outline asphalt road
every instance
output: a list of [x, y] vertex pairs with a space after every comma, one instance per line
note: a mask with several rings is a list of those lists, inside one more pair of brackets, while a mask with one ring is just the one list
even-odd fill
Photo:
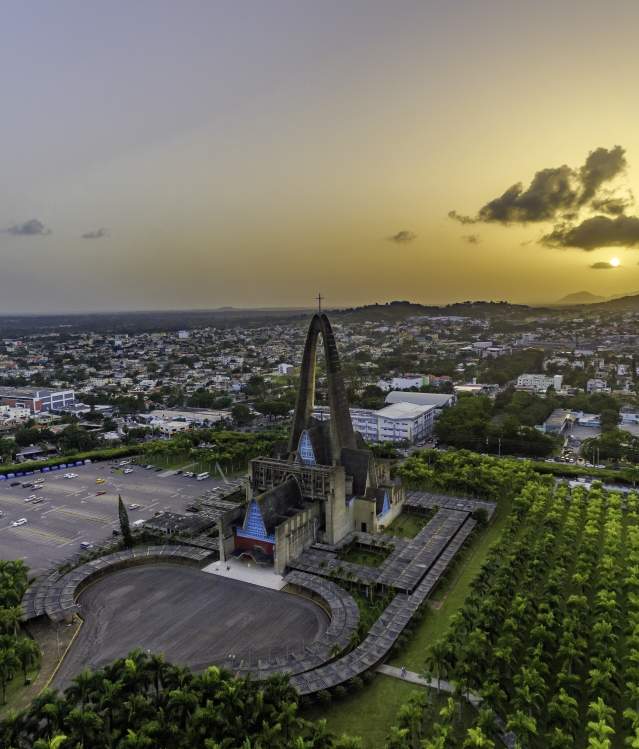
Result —
[[[113, 528], [118, 528], [117, 498], [120, 493], [127, 505], [137, 503], [141, 509], [128, 511], [131, 522], [141, 518], [148, 519], [156, 512], [166, 510], [184, 512], [186, 506], [213, 486], [222, 484], [221, 480], [209, 479], [199, 482], [194, 479], [133, 467], [133, 473], [126, 475], [112, 463], [97, 463], [68, 470], [78, 474], [78, 478], [64, 479], [65, 470], [21, 478], [19, 486], [9, 486], [18, 479], [0, 481], [0, 559], [23, 559], [35, 575], [79, 552], [81, 542], [97, 543], [111, 537]], [[22, 488], [21, 484], [42, 477], [45, 482], [41, 489]], [[35, 505], [24, 500], [34, 493], [45, 500]], [[10, 523], [20, 518], [26, 518], [28, 524], [15, 528]], [[106, 479], [104, 484], [95, 483], [98, 478]], [[106, 493], [98, 496], [99, 490]]]
[[75, 675], [87, 667], [99, 667], [138, 648], [164, 654], [167, 660], [199, 670], [232, 654], [239, 658], [250, 653], [266, 655], [286, 652], [287, 647], [300, 647], [311, 642], [322, 634], [328, 625], [328, 618], [320, 607], [304, 598], [205, 573], [198, 569], [167, 564], [133, 568], [113, 573], [91, 585], [79, 597], [84, 623], [55, 677], [53, 687], [64, 688]]

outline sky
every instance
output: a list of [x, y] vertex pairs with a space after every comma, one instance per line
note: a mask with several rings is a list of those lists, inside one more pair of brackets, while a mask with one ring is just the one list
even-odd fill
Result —
[[0, 76], [0, 314], [149, 309], [310, 306], [320, 290], [328, 307], [407, 299], [430, 304], [472, 299], [548, 302], [584, 289], [603, 296], [639, 292], [639, 103], [636, 93], [637, 0], [502, 0], [321, 0], [184, 0], [34, 1], [8, 0], [3, 6]]

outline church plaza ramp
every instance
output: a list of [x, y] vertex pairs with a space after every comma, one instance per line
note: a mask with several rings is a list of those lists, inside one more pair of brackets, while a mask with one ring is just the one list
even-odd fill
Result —
[[53, 680], [52, 686], [62, 689], [69, 685], [72, 678], [85, 668], [99, 668], [136, 648], [164, 654], [167, 661], [199, 670], [213, 663], [225, 661], [230, 656], [236, 659], [285, 656], [288, 651], [308, 645], [322, 636], [330, 622], [322, 607], [305, 598], [206, 573], [199, 569], [168, 564], [155, 564], [116, 571], [102, 578], [83, 591], [78, 600], [84, 622]]

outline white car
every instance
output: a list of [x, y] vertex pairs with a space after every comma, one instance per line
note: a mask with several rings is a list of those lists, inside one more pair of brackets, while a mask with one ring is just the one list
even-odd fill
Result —
[[78, 474], [74, 473], [68, 473], [64, 474], [64, 476], [65, 479], [72, 479], [78, 477]]
[[30, 496], [24, 499], [24, 502], [28, 503], [33, 501], [36, 499], [36, 495], [30, 495]]
[[26, 518], [21, 518], [11, 524], [13, 526], [11, 527], [16, 527], [24, 525], [28, 522]]
[[131, 468], [127, 468], [122, 472], [125, 474], [129, 474], [133, 473], [133, 469]]
[[130, 504], [128, 508], [130, 510], [136, 510], [140, 509], [141, 505], [136, 503], [132, 503], [134, 504]]

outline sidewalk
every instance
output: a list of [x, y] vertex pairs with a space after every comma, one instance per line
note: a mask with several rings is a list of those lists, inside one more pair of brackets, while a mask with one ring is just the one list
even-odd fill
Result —
[[[385, 675], [393, 677], [409, 683], [434, 689], [438, 689], [438, 683], [436, 679], [427, 680], [416, 672], [410, 671], [406, 671], [403, 677], [401, 669], [389, 665], [383, 664], [377, 667], [376, 671]], [[454, 685], [444, 680], [439, 680], [439, 691], [446, 693], [453, 694], [455, 690]], [[482, 700], [480, 696], [473, 693], [469, 693], [467, 699], [470, 704], [477, 708], [481, 704]]]
[[276, 590], [281, 590], [286, 584], [282, 576], [275, 573], [272, 567], [262, 567], [252, 563], [243, 562], [234, 558], [230, 558], [225, 562], [219, 560], [203, 568], [203, 571], [212, 574], [229, 579], [237, 580], [259, 586]]

